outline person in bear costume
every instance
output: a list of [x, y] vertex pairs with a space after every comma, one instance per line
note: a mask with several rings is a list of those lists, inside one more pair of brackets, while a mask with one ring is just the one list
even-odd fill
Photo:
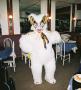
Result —
[[52, 47], [52, 44], [59, 43], [61, 40], [60, 34], [57, 31], [53, 30], [49, 31], [47, 30], [47, 26], [48, 16], [46, 15], [41, 14], [37, 15], [32, 13], [32, 15], [31, 13], [28, 17], [29, 22], [30, 20], [31, 26], [31, 30], [33, 30], [33, 32], [30, 32], [26, 34], [21, 36], [19, 41], [21, 50], [26, 53], [30, 53], [31, 61], [31, 69], [33, 77], [34, 83], [35, 84], [41, 84], [42, 82], [42, 68], [44, 65], [45, 71], [45, 80], [51, 84], [57, 83], [56, 82], [55, 78], [54, 76], [56, 68], [56, 64], [55, 59], [54, 51]]

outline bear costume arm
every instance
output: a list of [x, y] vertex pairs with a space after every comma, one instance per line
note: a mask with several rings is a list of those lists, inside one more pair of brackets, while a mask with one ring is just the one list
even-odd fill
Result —
[[59, 43], [60, 43], [62, 39], [61, 38], [60, 34], [56, 31], [51, 31], [50, 34], [50, 40], [52, 44]]
[[26, 53], [32, 52], [31, 51], [31, 43], [30, 38], [28, 34], [24, 35], [22, 35], [19, 41], [19, 45], [22, 51]]

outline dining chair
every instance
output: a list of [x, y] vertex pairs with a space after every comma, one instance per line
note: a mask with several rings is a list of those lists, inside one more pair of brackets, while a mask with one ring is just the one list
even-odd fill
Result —
[[66, 47], [66, 43], [62, 40], [60, 43], [56, 44], [56, 60], [57, 62], [57, 58], [60, 57], [62, 61], [62, 65], [64, 66], [64, 63], [67, 59], [70, 63], [70, 55], [71, 49], [68, 49], [68, 47]]
[[8, 59], [4, 61], [5, 64], [6, 62], [9, 66], [14, 68], [14, 72], [15, 72], [16, 64], [15, 60], [16, 56], [14, 49], [14, 45], [15, 47], [14, 43], [15, 42], [10, 39], [12, 38], [5, 38], [3, 42], [4, 46], [4, 48], [12, 48], [12, 51]]
[[30, 54], [28, 53], [22, 52], [22, 60], [26, 61], [25, 62], [26, 65], [28, 60], [29, 67], [30, 69], [31, 65], [31, 61]]

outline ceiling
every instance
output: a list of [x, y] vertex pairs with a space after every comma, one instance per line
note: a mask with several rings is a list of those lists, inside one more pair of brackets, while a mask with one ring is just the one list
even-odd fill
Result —
[[35, 12], [35, 13], [40, 12], [40, 4], [41, 0], [20, 0], [20, 11], [24, 11], [28, 13]]
[[[41, 0], [20, 0], [20, 11], [23, 11], [27, 13], [25, 14], [32, 13], [30, 12], [35, 13], [39, 13], [40, 12], [40, 8]], [[69, 6], [74, 3], [78, 3], [77, 4], [81, 3], [81, 0], [56, 0], [56, 8], [60, 8], [64, 7]]]

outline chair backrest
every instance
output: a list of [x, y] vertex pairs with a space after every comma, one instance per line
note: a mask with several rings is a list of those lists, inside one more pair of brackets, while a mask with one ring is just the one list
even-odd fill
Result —
[[57, 56], [60, 55], [60, 56], [65, 55], [65, 43], [62, 39], [61, 42], [56, 44], [56, 58], [57, 60]]
[[65, 41], [62, 40], [61, 45], [61, 51], [62, 55], [66, 56], [65, 55], [66, 51], [65, 47], [66, 49], [65, 45]]
[[13, 40], [12, 45], [12, 52], [15, 52], [14, 47], [15, 47], [14, 42]]
[[59, 55], [65, 56], [65, 55], [70, 53], [72, 49], [73, 48], [69, 47], [69, 43], [62, 40], [60, 43], [56, 44], [56, 58], [58, 54]]
[[11, 47], [12, 48], [13, 47], [13, 43], [11, 39], [9, 38], [5, 38], [4, 41], [4, 47]]

